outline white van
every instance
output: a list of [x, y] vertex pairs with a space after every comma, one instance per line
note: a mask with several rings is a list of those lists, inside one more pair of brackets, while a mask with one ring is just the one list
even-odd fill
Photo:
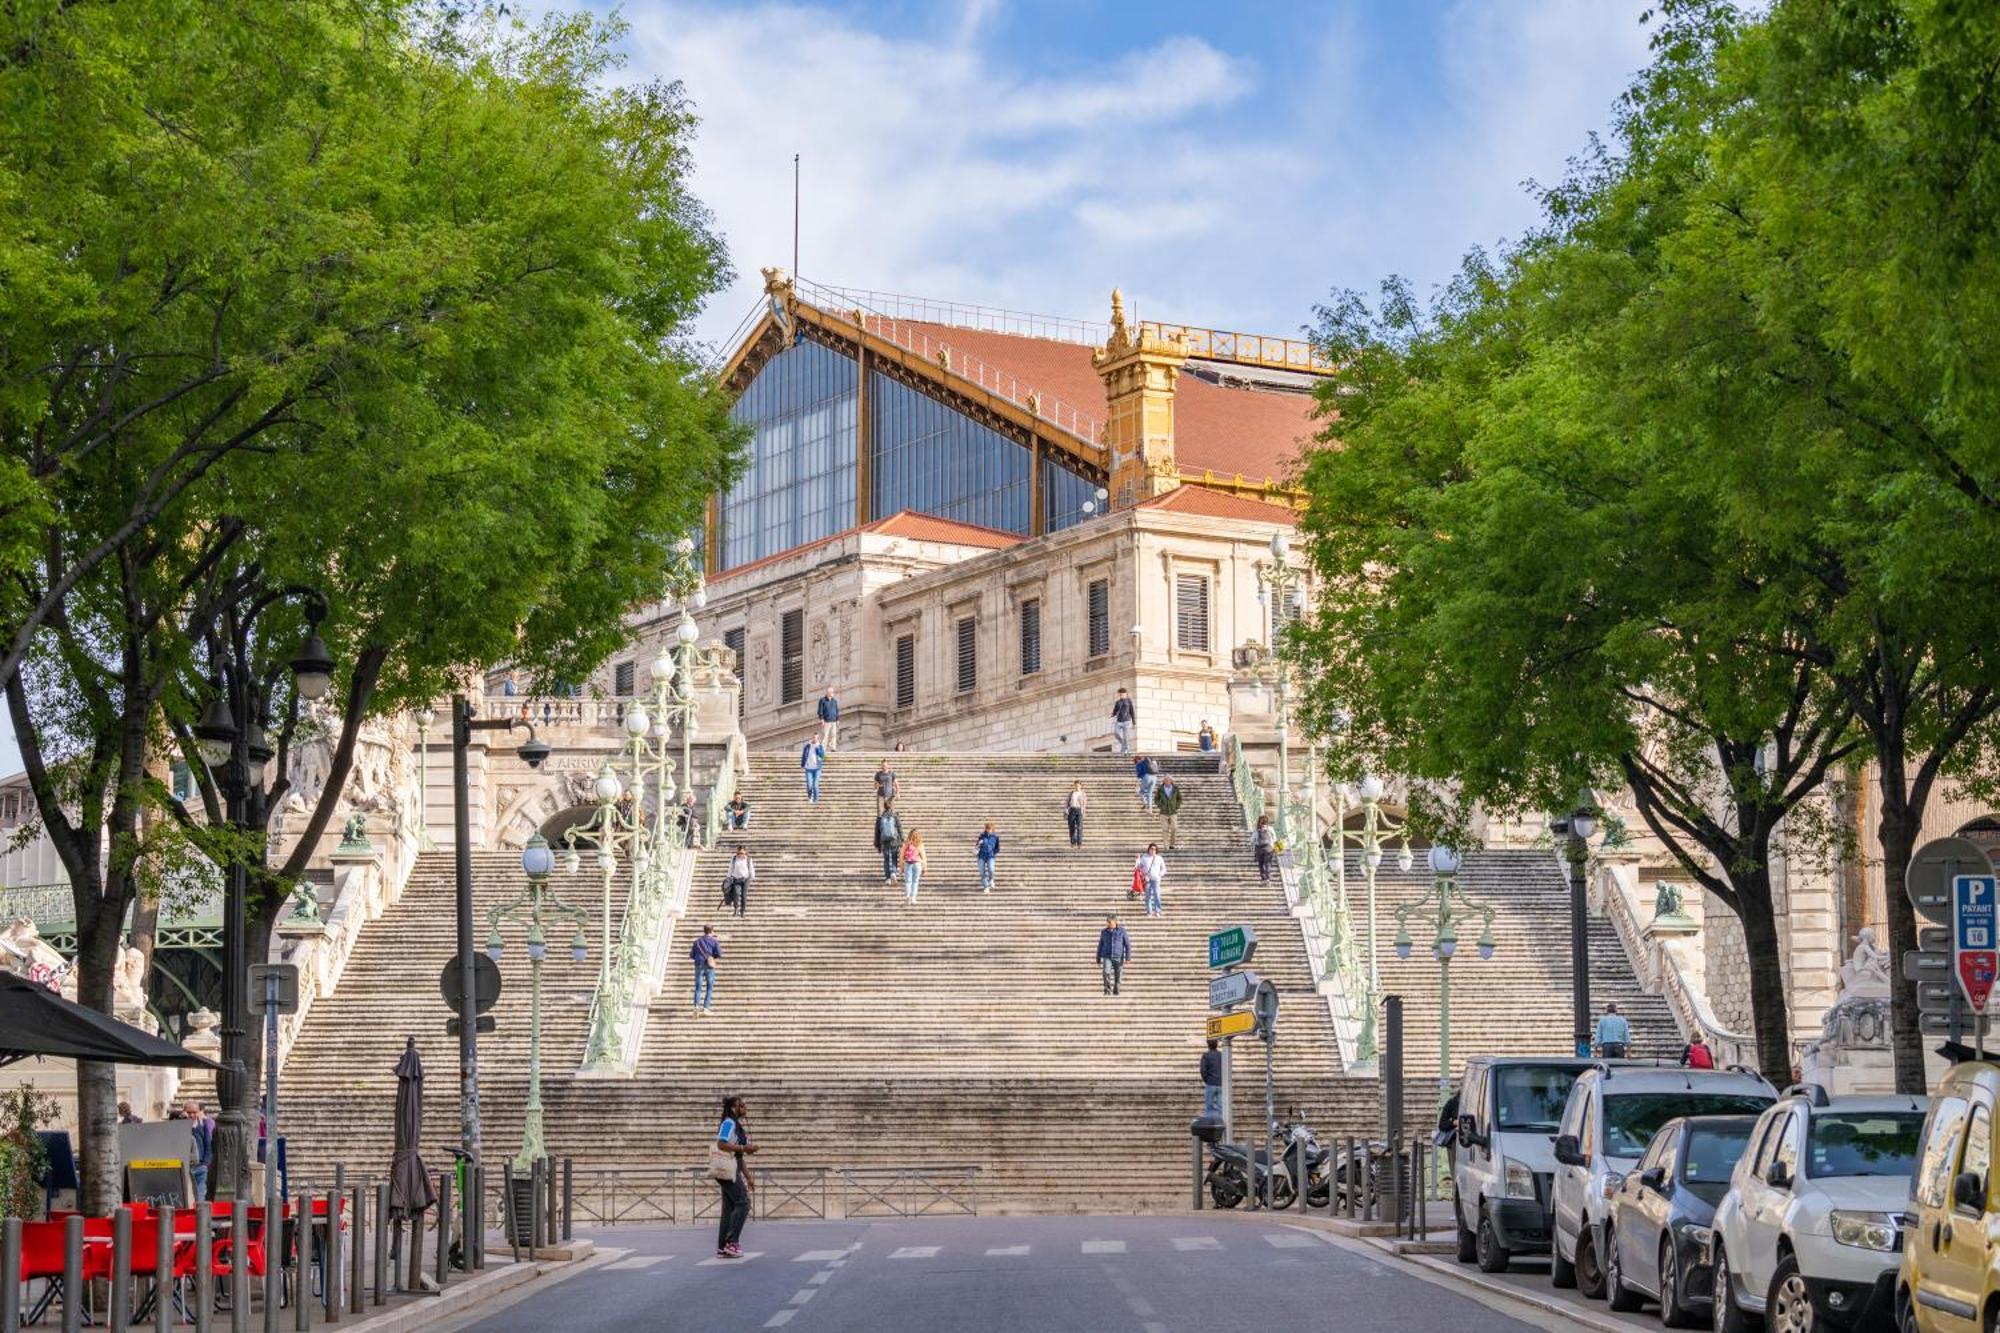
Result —
[[1576, 1286], [1588, 1299], [1605, 1298], [1604, 1265], [1609, 1201], [1663, 1123], [1680, 1116], [1759, 1115], [1778, 1099], [1778, 1091], [1755, 1072], [1739, 1068], [1723, 1071], [1623, 1062], [1600, 1062], [1576, 1078], [1555, 1141], [1552, 1281], [1556, 1287]]
[[1593, 1066], [1583, 1059], [1478, 1056], [1468, 1061], [1461, 1081], [1456, 1120], [1453, 1171], [1458, 1261], [1477, 1262], [1483, 1272], [1504, 1271], [1513, 1255], [1546, 1253], [1551, 1248], [1553, 1139], [1576, 1076]]

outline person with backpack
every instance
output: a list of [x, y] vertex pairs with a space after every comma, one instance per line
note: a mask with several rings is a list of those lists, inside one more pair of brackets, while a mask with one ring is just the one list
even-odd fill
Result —
[[1276, 847], [1276, 835], [1270, 814], [1260, 816], [1253, 834], [1253, 843], [1256, 865], [1262, 881], [1268, 883], [1275, 867]]
[[806, 795], [809, 802], [815, 804], [819, 802], [820, 779], [825, 753], [824, 749], [815, 738], [808, 738], [803, 744], [799, 763], [804, 774]]
[[741, 1259], [740, 1236], [751, 1210], [750, 1195], [755, 1183], [746, 1156], [759, 1150], [750, 1143], [744, 1123], [745, 1103], [739, 1095], [723, 1098], [723, 1117], [714, 1142], [716, 1149], [734, 1159], [733, 1175], [725, 1168], [716, 1176], [720, 1197], [717, 1259]]
[[1163, 819], [1168, 850], [1177, 849], [1177, 818], [1182, 799], [1180, 790], [1170, 775], [1164, 777], [1156, 789], [1153, 802], [1154, 808]]
[[977, 841], [976, 852], [981, 891], [990, 892], [994, 885], [995, 862], [1000, 846], [1000, 840], [992, 823], [988, 821]]
[[708, 1013], [712, 1002], [715, 968], [722, 951], [712, 924], [704, 924], [701, 935], [692, 943], [689, 953], [694, 975], [693, 984], [693, 1017], [702, 1017]]
[[898, 873], [903, 843], [903, 832], [899, 817], [891, 802], [883, 802], [874, 822], [874, 845], [882, 857], [883, 883], [891, 883]]
[[926, 862], [921, 831], [911, 830], [903, 844], [901, 853], [907, 905], [914, 905], [917, 900], [921, 879], [926, 866]]
[[1684, 1048], [1681, 1065], [1693, 1069], [1715, 1069], [1714, 1055], [1702, 1035], [1698, 1030]]
[[1087, 804], [1087, 797], [1082, 783], [1078, 779], [1073, 786], [1065, 801], [1065, 813], [1070, 845], [1074, 847], [1082, 847], [1083, 819]]
[[1142, 884], [1145, 913], [1150, 917], [1163, 915], [1160, 887], [1166, 868], [1157, 843], [1150, 843], [1135, 865], [1135, 874]]
[[1152, 809], [1154, 788], [1157, 769], [1149, 757], [1142, 755], [1135, 760], [1134, 771], [1137, 782], [1138, 799], [1142, 810]]
[[752, 858], [743, 845], [738, 844], [734, 849], [726, 874], [724, 885], [724, 900], [726, 905], [733, 907], [735, 916], [741, 917], [747, 913], [747, 895], [755, 874]]
[[1202, 720], [1197, 735], [1198, 748], [1203, 753], [1214, 753], [1219, 747], [1217, 734], [1208, 721]]
[[1105, 927], [1101, 930], [1096, 956], [1100, 965], [1104, 995], [1119, 995], [1122, 980], [1122, 971], [1131, 954], [1128, 935], [1115, 914], [1107, 915]]

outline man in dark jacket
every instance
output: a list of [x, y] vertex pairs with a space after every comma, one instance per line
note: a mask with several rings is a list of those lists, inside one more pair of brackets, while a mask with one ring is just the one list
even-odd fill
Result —
[[840, 712], [839, 703], [833, 688], [829, 686], [817, 706], [817, 715], [821, 724], [820, 741], [826, 751], [830, 753], [837, 751], [837, 737]]
[[1177, 818], [1182, 799], [1181, 791], [1170, 775], [1161, 780], [1154, 793], [1154, 807], [1164, 820], [1167, 849], [1172, 850], [1176, 848]]
[[1136, 719], [1135, 707], [1127, 691], [1121, 687], [1117, 692], [1112, 712], [1114, 734], [1120, 754], [1130, 753], [1132, 748]]
[[1130, 943], [1126, 932], [1114, 914], [1107, 917], [1106, 925], [1100, 933], [1097, 954], [1103, 980], [1104, 994], [1119, 995], [1123, 968], [1130, 956]]
[[1222, 1118], [1222, 1058], [1217, 1040], [1211, 1038], [1207, 1043], [1207, 1048], [1200, 1060], [1200, 1075], [1204, 1092], [1204, 1117]]
[[903, 834], [899, 818], [893, 807], [893, 802], [885, 800], [875, 820], [874, 827], [874, 845], [882, 856], [884, 883], [891, 883], [899, 872], [899, 860], [902, 848]]

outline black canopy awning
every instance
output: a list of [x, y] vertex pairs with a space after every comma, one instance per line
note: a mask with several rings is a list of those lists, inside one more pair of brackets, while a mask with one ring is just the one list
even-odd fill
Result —
[[0, 971], [0, 1065], [42, 1055], [124, 1064], [218, 1068], [213, 1062], [162, 1038], [71, 1001], [18, 974]]

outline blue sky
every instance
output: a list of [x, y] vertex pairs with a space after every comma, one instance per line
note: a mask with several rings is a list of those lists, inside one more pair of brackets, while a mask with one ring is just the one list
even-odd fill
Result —
[[696, 191], [711, 205], [741, 276], [703, 321], [703, 335], [721, 339], [754, 302], [759, 267], [790, 262], [792, 153], [803, 154], [802, 272], [825, 283], [1102, 320], [1113, 285], [1146, 317], [1271, 333], [1296, 333], [1328, 291], [1403, 273], [1424, 290], [1448, 277], [1466, 248], [1518, 234], [1536, 215], [1526, 182], [1558, 180], [1568, 159], [1609, 124], [1616, 97], [1647, 57], [1642, 0], [1329, 0], [1305, 4], [1000, 0], [785, 3], [630, 0], [627, 79], [681, 79], [705, 120], [695, 149]]

